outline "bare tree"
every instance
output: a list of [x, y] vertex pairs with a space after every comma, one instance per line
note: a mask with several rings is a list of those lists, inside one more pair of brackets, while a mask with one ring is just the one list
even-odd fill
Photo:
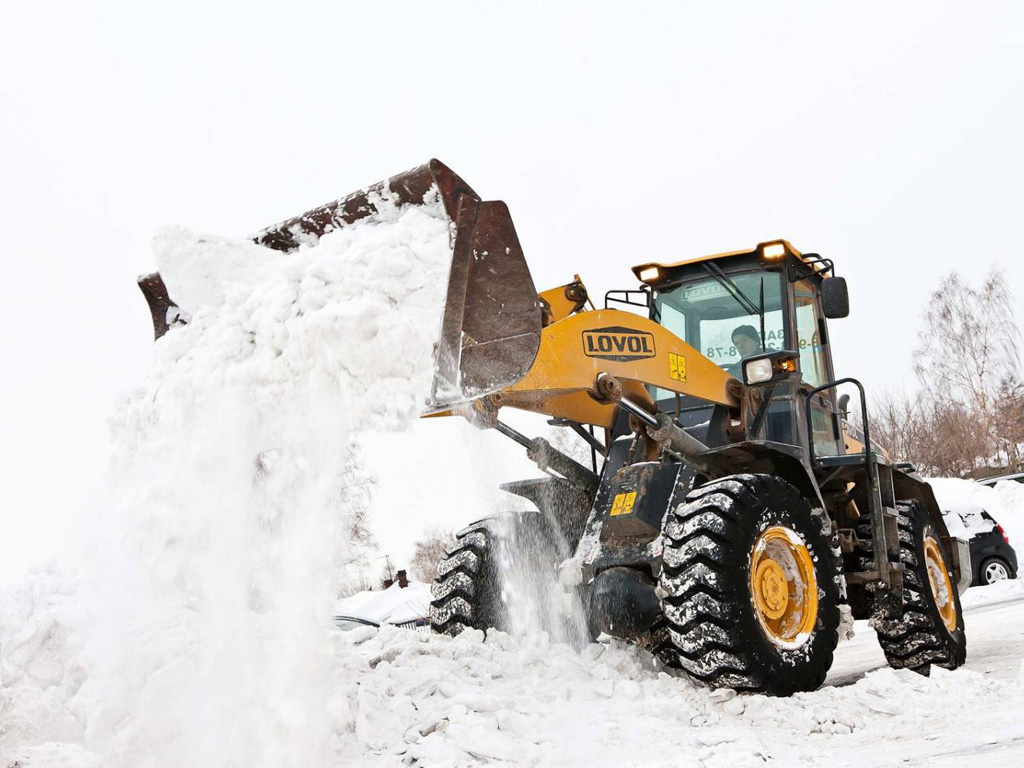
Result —
[[[924, 447], [924, 434], [927, 428], [924, 422], [920, 400], [910, 397], [906, 393], [884, 392], [869, 401], [869, 414], [872, 443], [878, 443], [893, 458], [899, 461], [908, 461], [924, 467], [931, 466]], [[860, 417], [854, 416], [855, 426], [860, 427]]]
[[436, 528], [427, 532], [416, 542], [414, 552], [409, 564], [409, 570], [415, 580], [431, 584], [437, 577], [436, 567], [445, 553], [445, 548], [452, 540], [451, 535], [440, 529]]
[[996, 441], [998, 455], [1005, 460], [1002, 469], [1011, 472], [1024, 471], [1024, 383], [1019, 379], [1005, 379], [1000, 386], [995, 406], [993, 410], [994, 422], [994, 436]]
[[994, 268], [977, 289], [967, 284], [954, 272], [947, 276], [932, 295], [925, 313], [925, 326], [919, 334], [919, 345], [914, 354], [915, 370], [923, 388], [937, 398], [954, 400], [986, 413], [997, 397], [999, 388], [1004, 381], [1018, 378], [1020, 365], [1019, 350], [1020, 335], [1014, 318], [1013, 301], [1005, 276], [999, 268]]
[[376, 548], [376, 543], [369, 526], [368, 518], [373, 490], [378, 478], [366, 468], [359, 444], [351, 443], [348, 447], [344, 465], [340, 477], [340, 489], [342, 504], [343, 525], [348, 539], [345, 551], [346, 557], [340, 565], [338, 580], [339, 595], [351, 594], [368, 588], [372, 583], [368, 575]]
[[983, 430], [977, 428], [976, 415], [968, 408], [954, 401], [939, 401], [925, 394], [915, 397], [904, 394], [884, 393], [873, 401], [870, 411], [872, 441], [882, 446], [895, 461], [912, 463], [925, 474], [948, 476], [973, 476], [980, 467], [980, 458], [986, 454], [987, 438]]
[[927, 473], [967, 477], [991, 474], [992, 467], [1019, 466], [1022, 460], [1024, 387], [1020, 381], [1019, 333], [1014, 317], [1012, 296], [1002, 271], [992, 270], [977, 289], [969, 285], [955, 272], [945, 277], [930, 298], [914, 359], [915, 370], [922, 387], [918, 396], [887, 393], [874, 402], [870, 414], [873, 438], [886, 448], [894, 459], [912, 462]]
[[342, 498], [345, 517], [351, 545], [354, 552], [363, 555], [376, 545], [369, 527], [368, 516], [372, 498], [372, 492], [378, 481], [376, 476], [366, 468], [359, 444], [353, 443], [348, 446], [345, 465], [341, 475]]

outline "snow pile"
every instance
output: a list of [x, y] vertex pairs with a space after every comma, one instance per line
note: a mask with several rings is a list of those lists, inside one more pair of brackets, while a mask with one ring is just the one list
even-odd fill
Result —
[[382, 624], [399, 624], [427, 617], [431, 599], [430, 584], [410, 581], [405, 589], [396, 582], [383, 591], [364, 591], [338, 601], [334, 609], [335, 614], [363, 618]]
[[984, 509], [1002, 526], [1013, 546], [1024, 542], [1024, 484], [1011, 481], [998, 482], [994, 487], [981, 485], [973, 481], [953, 478], [932, 478], [927, 481], [932, 486], [937, 500], [943, 511], [977, 510]]
[[[78, 742], [82, 740], [82, 725], [66, 704], [80, 687], [86, 673], [74, 659], [81, 647], [71, 637], [69, 627], [80, 623], [81, 608], [77, 602], [75, 585], [70, 579], [52, 570], [40, 569], [30, 574], [22, 583], [0, 590], [0, 765], [8, 765], [14, 758], [3, 748], [42, 744], [49, 741]], [[83, 749], [65, 747], [58, 751], [67, 756], [85, 756]], [[43, 764], [60, 765], [58, 753]], [[71, 764], [89, 765], [87, 757]]]
[[989, 679], [975, 672], [935, 670], [929, 679], [908, 671], [878, 669], [852, 685], [823, 689], [782, 699], [697, 688], [686, 679], [665, 673], [646, 652], [617, 642], [590, 645], [578, 654], [565, 644], [517, 641], [503, 633], [468, 631], [454, 638], [385, 628], [336, 633], [339, 705], [337, 727], [349, 737], [340, 743], [339, 766], [397, 765], [462, 766], [479, 764], [565, 766], [622, 765], [664, 766], [863, 765], [901, 764], [943, 753], [942, 739], [967, 744], [1020, 736], [1019, 712], [1024, 711], [1024, 687]]
[[[305, 766], [326, 764], [334, 737], [330, 683], [333, 655], [326, 631], [334, 601], [337, 566], [345, 549], [345, 493], [340, 480], [352, 434], [361, 429], [402, 428], [418, 417], [432, 377], [432, 347], [437, 337], [450, 253], [448, 220], [435, 194], [427, 205], [398, 208], [378, 200], [381, 214], [324, 237], [317, 246], [286, 256], [249, 243], [169, 231], [155, 247], [162, 275], [191, 321], [158, 341], [149, 382], [120, 406], [114, 418], [110, 502], [91, 522], [90, 566], [75, 596], [61, 596], [71, 588], [35, 581], [1, 629], [4, 712], [0, 758], [25, 759], [24, 749], [45, 739], [81, 742], [115, 766]], [[36, 733], [30, 733], [34, 717], [17, 699], [49, 713]]]
[[[961, 603], [965, 611], [980, 606], [990, 605], [994, 603], [1020, 602], [1024, 603], [1024, 579], [1018, 578], [998, 581], [990, 585], [968, 589], [966, 593], [961, 596]], [[1024, 665], [1024, 657], [1021, 657], [1021, 664]], [[969, 635], [969, 643], [974, 637]], [[1016, 640], [1021, 641], [1020, 636], [1016, 636]], [[1020, 681], [1024, 684], [1024, 678]]]

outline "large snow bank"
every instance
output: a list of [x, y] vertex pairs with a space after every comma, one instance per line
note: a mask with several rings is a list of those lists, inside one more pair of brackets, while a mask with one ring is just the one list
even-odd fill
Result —
[[1016, 546], [1024, 543], [1024, 484], [1011, 481], [998, 482], [994, 487], [982, 485], [970, 480], [951, 478], [930, 478], [929, 482], [943, 511], [954, 511], [965, 510], [969, 512], [984, 509], [1003, 527], [1012, 545]]
[[3, 723], [0, 729], [0, 764], [32, 758], [40, 764], [85, 756], [81, 751], [25, 755], [50, 740], [82, 744], [114, 766], [306, 766], [327, 764], [335, 737], [331, 683], [333, 656], [327, 636], [339, 563], [345, 548], [345, 495], [339, 479], [352, 435], [361, 428], [403, 428], [418, 416], [428, 390], [450, 254], [448, 221], [435, 195], [427, 205], [397, 208], [380, 200], [381, 214], [324, 237], [318, 245], [287, 256], [251, 244], [171, 230], [158, 239], [156, 251], [162, 275], [191, 320], [157, 342], [149, 381], [121, 404], [112, 420], [113, 452], [108, 503], [90, 520], [89, 563], [84, 581], [76, 586], [44, 573], [4, 598], [0, 629]]
[[399, 624], [425, 618], [428, 614], [431, 598], [430, 585], [425, 583], [410, 581], [407, 587], [401, 588], [397, 582], [384, 590], [360, 592], [338, 601], [334, 609], [335, 614], [363, 618], [379, 623]]

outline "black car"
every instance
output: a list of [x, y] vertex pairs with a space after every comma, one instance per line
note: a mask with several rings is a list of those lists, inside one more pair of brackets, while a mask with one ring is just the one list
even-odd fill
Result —
[[[964, 508], [954, 511], [944, 511], [952, 535], [964, 538], [969, 537], [969, 545], [973, 575], [971, 586], [983, 586], [1006, 579], [1016, 579], [1018, 566], [1016, 554], [1002, 526], [986, 511], [980, 508]], [[958, 520], [950, 519], [955, 515]]]

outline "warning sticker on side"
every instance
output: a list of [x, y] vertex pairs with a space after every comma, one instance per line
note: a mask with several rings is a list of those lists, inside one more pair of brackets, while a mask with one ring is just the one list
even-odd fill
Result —
[[636, 497], [638, 492], [634, 491], [633, 492], [617, 494], [614, 498], [610, 514], [610, 516], [628, 515], [632, 513]]
[[670, 378], [676, 381], [682, 382], [686, 382], [686, 361], [684, 356], [676, 353], [670, 352], [668, 356], [669, 360], [669, 374]]

